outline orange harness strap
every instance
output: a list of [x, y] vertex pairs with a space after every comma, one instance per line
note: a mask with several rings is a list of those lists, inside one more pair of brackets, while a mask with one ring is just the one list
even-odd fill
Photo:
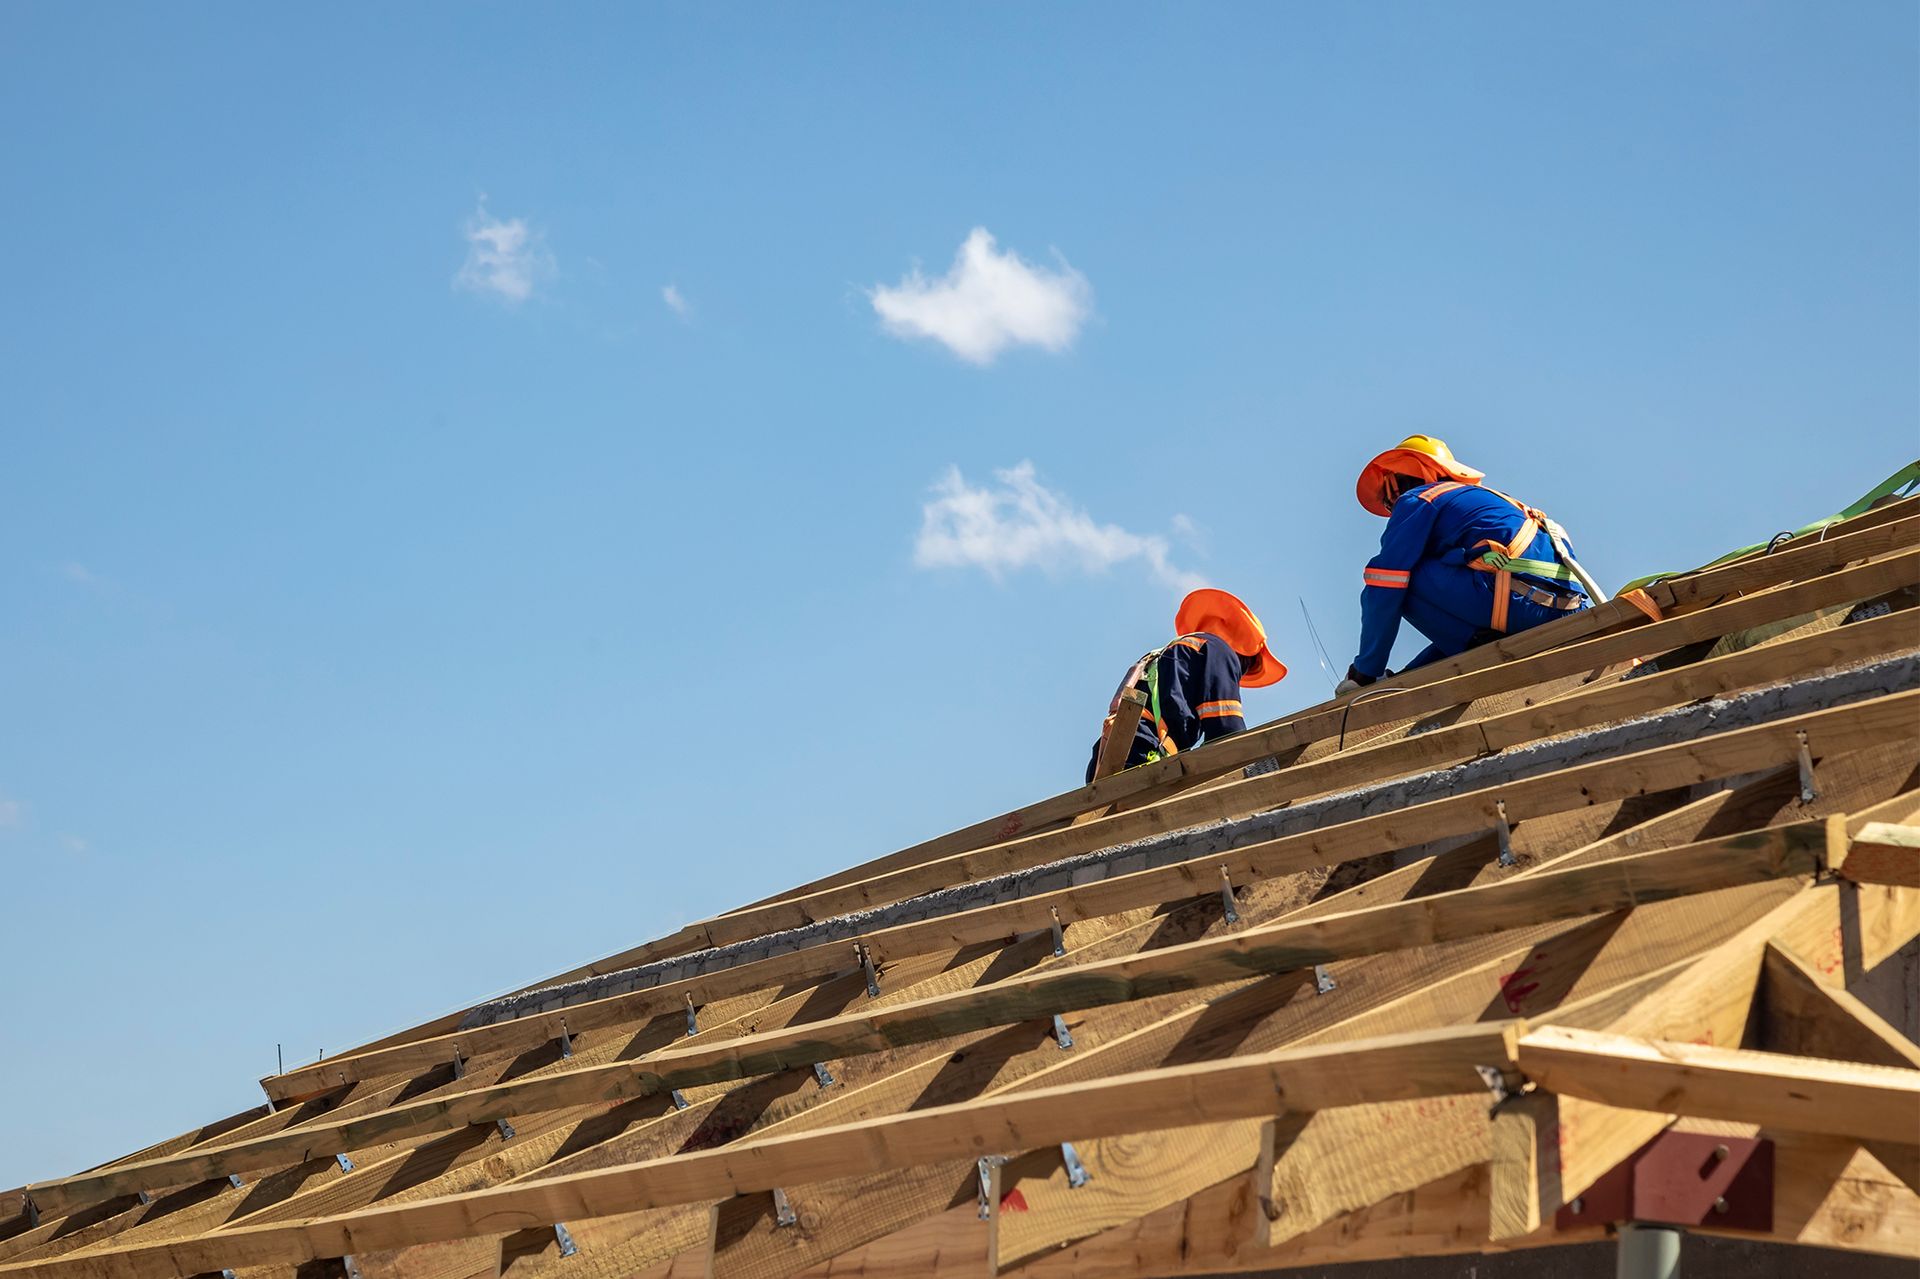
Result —
[[[1476, 552], [1490, 548], [1509, 558], [1523, 558], [1545, 519], [1542, 513], [1499, 491], [1488, 488], [1484, 490], [1507, 501], [1526, 516], [1512, 540], [1504, 546], [1493, 539], [1485, 539], [1471, 549]], [[1493, 602], [1489, 626], [1497, 633], [1506, 634], [1508, 629], [1510, 600], [1513, 592], [1511, 571], [1505, 568], [1497, 569], [1479, 559], [1471, 559], [1468, 565], [1477, 570], [1495, 573]]]

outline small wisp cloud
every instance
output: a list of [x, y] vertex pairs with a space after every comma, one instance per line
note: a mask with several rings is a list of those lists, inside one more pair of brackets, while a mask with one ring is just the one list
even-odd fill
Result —
[[950, 467], [933, 487], [932, 496], [923, 506], [921, 527], [914, 547], [914, 562], [920, 568], [978, 568], [998, 581], [1010, 572], [1033, 568], [1056, 574], [1070, 572], [1098, 573], [1138, 561], [1156, 582], [1184, 591], [1204, 584], [1203, 579], [1172, 564], [1167, 540], [1159, 536], [1136, 533], [1114, 524], [1101, 524], [1062, 494], [1041, 483], [1030, 460], [995, 472], [993, 485], [971, 485], [957, 467]]
[[937, 340], [962, 359], [984, 367], [1010, 346], [1029, 345], [1058, 353], [1073, 344], [1091, 311], [1092, 289], [1085, 277], [1062, 260], [1056, 270], [1032, 265], [1011, 251], [1001, 251], [987, 229], [975, 227], [963, 242], [948, 273], [930, 280], [916, 268], [894, 286], [877, 285], [868, 294], [885, 330], [898, 337]]
[[668, 283], [662, 287], [661, 292], [662, 299], [666, 306], [676, 314], [684, 318], [689, 315], [690, 306], [675, 283]]
[[521, 218], [497, 219], [488, 212], [484, 199], [462, 228], [468, 256], [455, 277], [455, 287], [496, 297], [513, 306], [532, 298], [538, 285], [553, 273], [554, 262], [540, 235]]

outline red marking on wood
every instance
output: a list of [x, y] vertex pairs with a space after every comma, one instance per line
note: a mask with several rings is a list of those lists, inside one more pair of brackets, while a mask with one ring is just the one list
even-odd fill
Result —
[[1000, 1211], [1011, 1212], [1029, 1212], [1029, 1206], [1021, 1190], [1017, 1187], [1004, 1194], [1000, 1202]]
[[1831, 975], [1843, 966], [1845, 945], [1841, 927], [1837, 926], [1833, 930], [1832, 937], [1833, 949], [1819, 959], [1817, 966], [1824, 975]]
[[1540, 983], [1525, 981], [1535, 973], [1534, 968], [1521, 968], [1499, 977], [1498, 982], [1501, 998], [1509, 1011], [1516, 1014], [1521, 1012], [1527, 998], [1540, 989]]
[[1023, 826], [1023, 820], [1017, 815], [1011, 815], [1003, 822], [997, 833], [1000, 839], [1006, 839], [1019, 832]]

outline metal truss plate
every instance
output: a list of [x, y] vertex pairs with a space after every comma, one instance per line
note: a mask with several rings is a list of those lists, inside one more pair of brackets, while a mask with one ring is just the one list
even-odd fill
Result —
[[1773, 1228], [1774, 1146], [1770, 1140], [1665, 1131], [1600, 1178], [1583, 1195], [1557, 1212], [1556, 1225], [1560, 1230], [1593, 1225], [1641, 1222], [1767, 1233]]

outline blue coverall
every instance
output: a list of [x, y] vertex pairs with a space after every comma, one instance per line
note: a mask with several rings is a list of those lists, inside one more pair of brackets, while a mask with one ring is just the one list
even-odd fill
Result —
[[[1125, 766], [1132, 767], [1168, 753], [1167, 741], [1180, 751], [1245, 729], [1246, 725], [1240, 695], [1244, 660], [1222, 638], [1203, 632], [1174, 640], [1157, 659], [1161, 723], [1157, 728], [1150, 710], [1141, 717]], [[1096, 740], [1085, 775], [1090, 782], [1098, 760], [1100, 742]], [[1144, 676], [1133, 685], [1145, 691], [1147, 685]]]
[[[1361, 641], [1352, 668], [1371, 681], [1385, 672], [1402, 616], [1432, 642], [1408, 664], [1412, 667], [1457, 654], [1490, 639], [1496, 574], [1468, 567], [1483, 551], [1478, 544], [1490, 539], [1504, 547], [1515, 537], [1527, 516], [1499, 494], [1474, 485], [1440, 483], [1421, 485], [1402, 494], [1392, 508], [1379, 553], [1368, 562], [1363, 576]], [[1514, 593], [1509, 602], [1507, 633], [1519, 632], [1566, 614]], [[1516, 573], [1513, 580], [1576, 598], [1585, 606], [1585, 592], [1576, 584], [1553, 581]], [[1545, 529], [1538, 531], [1522, 557], [1555, 563], [1559, 558]]]

